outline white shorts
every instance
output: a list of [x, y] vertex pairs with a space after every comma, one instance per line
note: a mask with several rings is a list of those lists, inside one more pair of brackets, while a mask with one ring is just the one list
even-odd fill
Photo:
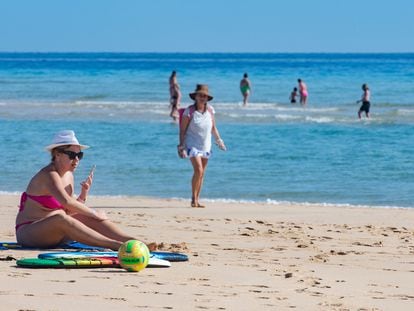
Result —
[[187, 149], [187, 153], [190, 158], [192, 157], [196, 157], [200, 156], [200, 157], [208, 159], [211, 155], [211, 151], [201, 151], [195, 148], [196, 147], [191, 147], [191, 149]]

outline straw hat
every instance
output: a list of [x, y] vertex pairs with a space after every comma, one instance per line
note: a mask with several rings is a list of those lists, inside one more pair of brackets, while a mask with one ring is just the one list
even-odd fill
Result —
[[194, 100], [195, 100], [197, 94], [203, 94], [208, 96], [208, 101], [212, 100], [213, 98], [213, 96], [209, 95], [208, 88], [208, 86], [204, 84], [197, 84], [196, 89], [194, 92], [189, 94], [190, 98]]
[[77, 139], [73, 130], [62, 130], [57, 133], [54, 137], [52, 142], [53, 143], [44, 148], [48, 151], [50, 151], [57, 147], [67, 145], [75, 145], [80, 147], [80, 149], [86, 149], [90, 147], [86, 145], [81, 145]]

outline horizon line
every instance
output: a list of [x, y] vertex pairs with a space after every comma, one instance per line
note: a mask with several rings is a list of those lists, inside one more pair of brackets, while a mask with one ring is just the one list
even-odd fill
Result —
[[343, 52], [333, 51], [325, 52], [327, 51], [311, 52], [265, 52], [261, 51], [237, 52], [211, 51], [202, 52], [186, 51], [1, 51], [0, 49], [0, 53], [12, 53], [16, 54], [21, 53], [31, 53], [35, 54], [48, 53], [64, 54], [62, 53], [87, 54], [109, 53], [130, 54], [414, 54], [414, 51], [396, 52], [397, 51], [391, 52], [379, 51], [361, 52], [349, 51]]

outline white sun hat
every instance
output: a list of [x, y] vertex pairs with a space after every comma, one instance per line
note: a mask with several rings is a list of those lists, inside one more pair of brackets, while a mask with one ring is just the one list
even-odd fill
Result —
[[72, 130], [64, 130], [60, 131], [55, 135], [51, 144], [44, 148], [49, 152], [52, 150], [57, 147], [67, 145], [75, 145], [80, 147], [80, 149], [86, 149], [90, 147], [86, 145], [81, 145], [75, 135], [74, 131]]

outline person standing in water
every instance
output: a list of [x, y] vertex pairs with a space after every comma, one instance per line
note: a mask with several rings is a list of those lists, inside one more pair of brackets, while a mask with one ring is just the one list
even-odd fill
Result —
[[295, 102], [296, 104], [296, 97], [298, 96], [297, 91], [297, 87], [294, 87], [290, 95], [289, 100], [290, 98], [290, 103], [294, 104]]
[[358, 112], [358, 116], [360, 120], [362, 112], [365, 112], [366, 117], [369, 118], [370, 104], [370, 91], [368, 85], [364, 83], [362, 86], [363, 93], [360, 100], [357, 101], [357, 103], [363, 102]]
[[300, 102], [304, 107], [307, 103], [308, 95], [308, 92], [306, 84], [300, 79], [297, 80], [299, 85]]
[[180, 106], [181, 94], [180, 87], [177, 80], [177, 75], [176, 71], [172, 71], [171, 75], [169, 79], [169, 83], [170, 101], [170, 107], [171, 109], [170, 116], [175, 122], [178, 118], [178, 110]]
[[249, 79], [248, 78], [248, 74], [246, 73], [244, 73], [243, 78], [240, 82], [240, 90], [242, 94], [243, 98], [243, 106], [247, 106], [249, 95], [250, 97], [251, 89], [251, 83]]

